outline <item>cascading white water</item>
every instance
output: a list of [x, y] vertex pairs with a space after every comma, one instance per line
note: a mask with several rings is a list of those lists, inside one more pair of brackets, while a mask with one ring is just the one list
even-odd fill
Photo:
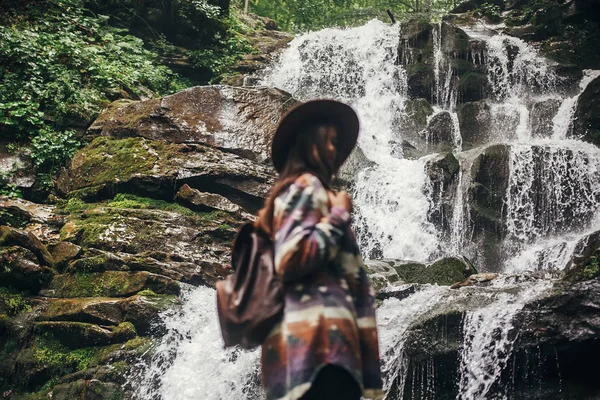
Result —
[[182, 294], [183, 305], [181, 309], [171, 310], [162, 315], [167, 332], [156, 348], [151, 349], [153, 355], [148, 365], [141, 365], [139, 369], [134, 370], [135, 394], [137, 399], [152, 400], [164, 399], [175, 400], [204, 399], [208, 400], [235, 399], [261, 399], [258, 364], [259, 350], [248, 352], [237, 349], [224, 350], [219, 324], [217, 319], [215, 290], [206, 287], [186, 288]]
[[[493, 295], [493, 303], [469, 313], [465, 316], [464, 327], [465, 337], [460, 356], [460, 375], [458, 400], [474, 400], [485, 399], [508, 361], [516, 335], [516, 328], [513, 323], [514, 317], [523, 306], [537, 297], [551, 287], [551, 282], [545, 280], [521, 283], [514, 285], [510, 277], [494, 281], [493, 286], [499, 287], [503, 290]], [[506, 291], [511, 285], [519, 291], [517, 292]]]
[[[449, 111], [452, 118], [454, 151], [461, 165], [447, 243], [443, 241], [443, 232], [429, 220], [431, 209], [439, 209], [442, 196], [432, 197], [431, 183], [426, 172], [426, 164], [430, 156], [415, 160], [395, 158], [391, 143], [402, 141], [403, 127], [397, 122], [406, 115], [407, 77], [403, 66], [397, 63], [401, 26], [372, 21], [361, 27], [349, 29], [327, 29], [297, 37], [263, 79], [262, 84], [284, 89], [300, 100], [325, 97], [339, 99], [355, 106], [361, 121], [360, 148], [374, 164], [360, 171], [354, 182], [355, 223], [364, 255], [426, 262], [441, 255], [462, 253], [466, 247], [473, 246], [469, 197], [472, 173], [471, 166], [481, 149], [462, 152], [462, 137], [455, 108], [457, 93], [451, 84], [453, 72], [442, 45], [441, 24], [433, 28], [436, 113]], [[580, 236], [600, 227], [598, 215], [600, 200], [600, 152], [596, 147], [574, 140], [566, 140], [578, 97], [599, 71], [586, 71], [577, 94], [565, 100], [555, 89], [557, 78], [547, 62], [522, 40], [502, 35], [485, 36], [486, 50], [471, 52], [469, 56], [475, 64], [486, 64], [493, 98], [490, 105], [490, 143], [501, 142], [510, 145], [508, 186], [505, 198], [506, 218], [505, 273], [526, 273], [540, 269], [551, 270], [563, 268]], [[211, 289], [199, 288], [186, 293], [182, 311], [165, 317], [168, 333], [156, 349], [150, 365], [144, 369], [137, 396], [144, 399], [238, 399], [259, 397], [257, 352], [223, 351], [214, 306], [214, 295]], [[501, 278], [493, 283], [484, 307], [466, 312], [463, 327], [465, 338], [460, 355], [459, 399], [486, 399], [510, 355], [515, 333], [514, 318], [526, 303], [541, 295], [551, 284], [550, 280]], [[424, 315], [442, 304], [457, 301], [466, 291], [450, 291], [447, 287], [428, 286], [403, 300], [388, 299], [378, 310], [377, 315], [387, 388], [394, 386], [396, 398], [403, 399], [408, 367], [404, 346], [410, 326]], [[549, 99], [562, 101], [554, 120], [552, 138], [534, 139], [531, 114], [532, 104]], [[433, 368], [426, 368], [423, 374], [434, 374]]]

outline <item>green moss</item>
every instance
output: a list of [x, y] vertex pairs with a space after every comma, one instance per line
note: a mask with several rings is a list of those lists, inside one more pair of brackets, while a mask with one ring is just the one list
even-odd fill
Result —
[[92, 207], [91, 205], [86, 203], [78, 198], [71, 198], [66, 201], [60, 201], [57, 205], [59, 209], [68, 213], [73, 213], [83, 211], [88, 209]]
[[183, 215], [192, 216], [197, 215], [197, 213], [188, 208], [176, 203], [171, 203], [166, 201], [136, 196], [131, 194], [125, 194], [121, 193], [116, 195], [112, 201], [108, 202], [107, 206], [116, 208], [131, 209], [156, 209], [165, 211], [176, 212]]
[[19, 314], [24, 311], [27, 312], [31, 311], [31, 307], [26, 301], [21, 293], [15, 292], [3, 287], [0, 287], [0, 312], [4, 311], [8, 316], [15, 316]]
[[0, 209], [0, 225], [6, 225], [11, 227], [20, 228], [25, 227], [28, 223], [28, 221], [24, 219], [19, 215], [10, 212], [4, 209]]
[[474, 67], [473, 63], [469, 61], [463, 59], [457, 58], [455, 58], [451, 60], [451, 64], [454, 70], [456, 70], [457, 74], [461, 76], [472, 71]]
[[143, 296], [157, 296], [157, 294], [153, 291], [149, 289], [145, 289], [137, 293], [138, 295]]
[[462, 261], [453, 257], [449, 257], [437, 261], [429, 266], [418, 263], [407, 263], [394, 267], [402, 281], [409, 283], [448, 285], [461, 281], [470, 275], [477, 272], [471, 266], [467, 265]]

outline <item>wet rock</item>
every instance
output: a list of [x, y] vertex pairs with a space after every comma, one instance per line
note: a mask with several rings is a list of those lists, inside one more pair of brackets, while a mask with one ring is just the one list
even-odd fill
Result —
[[429, 152], [435, 153], [447, 151], [451, 151], [454, 147], [454, 124], [451, 116], [449, 112], [443, 111], [434, 115], [429, 122], [423, 133]]
[[406, 283], [433, 284], [448, 286], [458, 281], [462, 281], [469, 276], [477, 272], [471, 263], [467, 260], [463, 258], [453, 257], [445, 257], [429, 265], [410, 261], [392, 260], [388, 260], [399, 275], [401, 281]]
[[154, 99], [141, 102], [115, 103], [101, 114], [88, 130], [89, 135], [111, 136], [117, 138], [140, 136], [151, 140], [165, 140], [172, 143], [204, 143], [212, 145], [248, 156], [253, 156], [260, 160], [266, 160], [269, 156], [269, 148], [276, 123], [287, 110], [296, 103], [288, 93], [272, 88], [240, 88], [224, 86], [197, 86], [160, 99]]
[[12, 286], [21, 290], [26, 290], [35, 293], [43, 285], [51, 279], [53, 272], [50, 268], [39, 264], [38, 258], [29, 250], [25, 248], [17, 246], [12, 246], [8, 247], [0, 247], [0, 265], [2, 265], [2, 269], [0, 269], [0, 286]]
[[489, 129], [492, 124], [491, 107], [485, 101], [474, 102], [466, 103], [459, 106], [457, 111], [459, 120], [459, 124], [462, 138], [462, 146], [463, 150], [467, 150], [489, 142]]
[[116, 326], [100, 326], [95, 324], [79, 322], [65, 321], [42, 321], [35, 324], [35, 329], [37, 333], [47, 337], [51, 337], [65, 346], [72, 348], [79, 348], [93, 346], [102, 346], [117, 343], [122, 343], [136, 336], [135, 327], [127, 321]]
[[9, 246], [13, 245], [20, 246], [29, 250], [36, 255], [39, 263], [48, 266], [54, 266], [54, 261], [51, 255], [45, 246], [33, 233], [18, 229], [5, 226], [0, 226], [0, 246]]
[[139, 335], [161, 336], [166, 333], [165, 320], [161, 317], [161, 313], [176, 306], [182, 304], [179, 300], [173, 296], [161, 296], [151, 293], [130, 297], [124, 305], [125, 319], [133, 324]]
[[77, 258], [81, 253], [81, 248], [75, 244], [68, 242], [61, 242], [54, 245], [49, 246], [49, 250], [54, 262], [57, 269], [61, 270], [65, 268], [69, 262]]
[[356, 146], [347, 159], [341, 167], [338, 173], [338, 177], [347, 188], [351, 183], [355, 182], [357, 176], [359, 172], [369, 167], [374, 165], [374, 162], [368, 159], [364, 154], [360, 147]]
[[364, 264], [370, 279], [373, 285], [374, 289], [378, 292], [392, 283], [398, 282], [400, 278], [397, 271], [393, 267], [393, 262], [387, 262], [379, 260], [367, 260]]
[[430, 219], [436, 226], [441, 227], [444, 232], [449, 232], [449, 226], [454, 207], [454, 199], [458, 183], [458, 176], [460, 165], [458, 161], [452, 153], [443, 153], [437, 155], [426, 163], [426, 171], [432, 183], [432, 198], [438, 199], [433, 207], [428, 214]]
[[163, 276], [146, 272], [107, 271], [103, 273], [67, 274], [55, 275], [49, 283], [40, 291], [40, 295], [44, 296], [62, 298], [91, 297], [127, 297], [137, 293], [145, 289], [149, 289], [156, 293], [163, 294], [179, 294], [180, 290], [180, 286], [170, 278]]
[[572, 255], [565, 269], [564, 279], [572, 282], [588, 280], [596, 278], [600, 275], [600, 231], [597, 231], [581, 239], [576, 245]]
[[543, 137], [548, 138], [552, 136], [553, 132], [553, 119], [556, 115], [562, 101], [555, 99], [549, 99], [544, 101], [536, 103], [533, 106], [530, 115], [530, 123], [533, 128], [532, 135], [536, 137]]
[[466, 103], [471, 102], [476, 102], [485, 99], [490, 92], [488, 78], [486, 74], [474, 71], [465, 73], [460, 79], [458, 85], [458, 96], [461, 101]]
[[274, 172], [272, 168], [258, 164], [247, 159], [203, 144], [178, 144], [140, 138], [116, 139], [101, 137], [96, 139], [89, 145], [75, 154], [71, 162], [70, 168], [61, 174], [57, 186], [62, 193], [85, 199], [98, 199], [111, 197], [118, 192], [134, 193], [155, 198], [172, 200], [179, 186], [186, 184], [198, 190], [220, 194], [239, 204], [253, 213], [262, 206], [263, 200], [274, 182]]
[[[146, 264], [149, 271], [171, 268], [155, 264], [153, 260], [132, 259], [132, 255], [154, 258], [167, 264], [184, 262], [196, 264], [203, 262], [229, 263], [229, 253], [232, 240], [235, 234], [235, 227], [240, 222], [233, 215], [219, 211], [187, 215], [169, 211], [146, 209], [125, 209], [100, 207], [88, 210], [80, 214], [73, 214], [60, 232], [64, 240], [74, 241], [82, 246], [114, 253], [125, 253], [117, 257], [127, 258], [126, 262], [131, 268], [144, 269]], [[85, 265], [86, 260], [78, 261], [78, 265]], [[123, 265], [119, 262], [115, 267], [119, 270]], [[162, 253], [166, 256], [156, 255], [148, 253]], [[138, 263], [129, 265], [133, 261]], [[110, 258], [115, 256], [104, 255]]]
[[117, 256], [111, 253], [95, 249], [91, 249], [85, 252], [85, 256], [70, 263], [64, 272], [71, 273], [104, 272], [105, 271], [127, 271], [129, 269], [124, 260]]
[[74, 399], [89, 400], [108, 400], [121, 399], [123, 396], [123, 390], [120, 385], [110, 382], [102, 382], [96, 379], [90, 380], [80, 380], [70, 383], [56, 385], [50, 393], [53, 400], [70, 400]]
[[458, 289], [461, 287], [476, 285], [489, 282], [497, 277], [499, 275], [492, 273], [481, 273], [479, 274], [475, 274], [470, 276], [465, 280], [461, 282], [457, 282], [450, 286], [451, 289]]
[[189, 185], [185, 184], [179, 189], [174, 199], [181, 204], [191, 209], [201, 211], [213, 211], [218, 210], [236, 214], [240, 214], [242, 210], [239, 206], [233, 203], [223, 196], [217, 194], [202, 192], [192, 188]]
[[79, 322], [102, 325], [117, 325], [125, 321], [124, 311], [125, 305], [129, 299], [115, 298], [76, 298], [74, 299], [50, 299], [39, 309], [38, 321], [68, 321]]
[[577, 105], [576, 111], [574, 115], [573, 130], [573, 136], [577, 137], [582, 135], [584, 140], [594, 144], [600, 147], [600, 76], [590, 83], [584, 92], [580, 96]]
[[495, 271], [499, 269], [501, 260], [499, 244], [505, 235], [506, 208], [504, 204], [505, 197], [508, 186], [510, 147], [505, 145], [493, 145], [483, 150], [473, 163], [471, 170], [471, 185], [469, 189], [469, 202], [471, 222], [473, 229], [473, 241], [479, 245], [479, 252], [477, 260], [478, 265], [485, 265], [485, 271]]

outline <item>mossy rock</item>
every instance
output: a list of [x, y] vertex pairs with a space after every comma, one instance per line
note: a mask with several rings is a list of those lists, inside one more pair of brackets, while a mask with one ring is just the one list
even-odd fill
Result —
[[52, 280], [40, 293], [45, 296], [63, 298], [88, 297], [125, 297], [130, 296], [144, 289], [149, 289], [157, 293], [164, 294], [179, 294], [180, 290], [180, 286], [174, 281], [166, 277], [146, 272], [138, 272], [132, 273], [120, 271], [107, 271], [102, 273], [64, 274], [54, 276]]
[[491, 107], [486, 101], [478, 101], [465, 103], [460, 105], [457, 110], [462, 139], [462, 144], [463, 150], [467, 150], [489, 142], [490, 138], [490, 127], [492, 123]]
[[477, 272], [471, 263], [465, 260], [454, 257], [447, 257], [439, 260], [428, 266], [415, 262], [395, 262], [394, 267], [403, 282], [409, 283], [428, 284], [435, 284], [449, 286], [457, 282], [462, 281], [469, 276]]
[[33, 233], [18, 229], [5, 226], [0, 226], [0, 246], [19, 246], [28, 249], [38, 258], [38, 262], [43, 265], [50, 266], [50, 267], [54, 265], [54, 261], [50, 253], [46, 247]]
[[18, 289], [35, 293], [47, 282], [52, 278], [53, 270], [47, 267], [38, 264], [38, 258], [29, 250], [25, 248], [17, 246], [0, 247], [0, 286], [11, 286]]
[[52, 338], [68, 348], [78, 348], [94, 346], [103, 346], [116, 343], [122, 343], [136, 336], [135, 328], [131, 322], [124, 322], [116, 326], [101, 326], [94, 324], [80, 322], [64, 321], [43, 321], [35, 323], [35, 330], [39, 335]]
[[64, 269], [70, 261], [76, 259], [80, 255], [81, 251], [81, 247], [69, 242], [61, 242], [49, 247], [49, 250], [55, 263], [55, 267], [60, 270]]
[[576, 282], [585, 281], [598, 278], [600, 275], [600, 230], [585, 237], [578, 242], [573, 252], [572, 258], [566, 266], [563, 280], [571, 282]]
[[75, 399], [96, 400], [119, 400], [123, 399], [124, 393], [120, 385], [110, 382], [103, 382], [96, 379], [91, 380], [81, 380], [74, 382], [65, 384], [61, 384], [54, 387], [51, 392], [53, 400], [71, 400]]
[[488, 78], [485, 74], [477, 72], [466, 72], [460, 79], [458, 86], [458, 95], [461, 102], [473, 102], [481, 100], [485, 98], [489, 92], [488, 86], [489, 86]]
[[117, 298], [104, 298], [84, 298], [62, 299], [49, 299], [47, 303], [40, 307], [36, 320], [41, 321], [70, 321], [91, 323], [103, 325], [117, 325], [125, 320], [125, 305], [129, 299]]
[[129, 269], [125, 264], [125, 262], [120, 258], [110, 253], [97, 251], [100, 254], [82, 258], [71, 262], [66, 270], [67, 273], [80, 273], [93, 272], [116, 271], [128, 271]]

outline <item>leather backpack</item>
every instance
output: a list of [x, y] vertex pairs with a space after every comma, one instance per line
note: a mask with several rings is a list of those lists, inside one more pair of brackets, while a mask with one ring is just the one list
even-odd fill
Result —
[[253, 223], [246, 223], [240, 229], [234, 241], [232, 252], [232, 267], [235, 272], [224, 280], [217, 282], [217, 306], [222, 335], [226, 348], [237, 345], [245, 349], [251, 349], [262, 344], [275, 325], [282, 319], [284, 302], [283, 283], [275, 271], [274, 260], [274, 246], [270, 238], [261, 231], [256, 229]]

